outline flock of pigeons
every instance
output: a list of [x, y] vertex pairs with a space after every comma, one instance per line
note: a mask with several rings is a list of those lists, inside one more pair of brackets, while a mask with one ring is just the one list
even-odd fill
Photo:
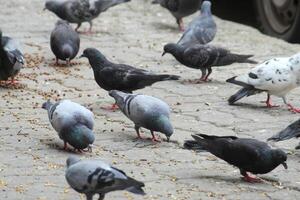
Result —
[[[153, 142], [160, 142], [153, 132], [164, 133], [168, 142], [174, 130], [170, 121], [170, 108], [165, 102], [154, 97], [140, 94], [133, 94], [133, 91], [149, 86], [156, 82], [172, 80], [178, 80], [180, 76], [164, 74], [156, 74], [148, 71], [123, 64], [116, 64], [110, 61], [98, 50], [94, 48], [86, 48], [81, 56], [87, 58], [93, 70], [96, 82], [102, 89], [107, 90], [109, 95], [115, 99], [115, 104], [110, 108], [114, 110], [118, 108], [133, 122], [138, 138], [142, 138], [139, 131], [141, 127], [150, 130]], [[188, 67], [202, 70], [202, 75], [198, 82], [207, 82], [213, 66], [222, 66], [234, 63], [257, 63], [249, 58], [253, 55], [243, 55], [232, 53], [226, 49], [208, 44], [216, 36], [217, 28], [211, 13], [211, 2], [199, 0], [154, 0], [154, 2], [169, 10], [176, 19], [180, 30], [184, 31], [182, 36], [177, 43], [170, 43], [165, 45], [163, 54], [170, 53], [182, 64]], [[279, 149], [272, 149], [267, 143], [253, 139], [241, 138], [233, 136], [218, 136], [198, 134], [192, 136], [194, 140], [185, 140], [184, 147], [188, 149], [207, 151], [233, 165], [239, 168], [241, 174], [246, 181], [253, 182], [261, 181], [261, 179], [252, 175], [268, 173], [281, 164], [286, 168], [287, 154]], [[102, 12], [113, 6], [130, 1], [131, 0], [47, 0], [44, 8], [54, 13], [60, 18], [51, 34], [50, 41], [51, 48], [56, 58], [56, 64], [60, 59], [69, 64], [79, 51], [80, 45], [80, 38], [78, 34], [78, 29], [83, 22], [89, 22], [90, 26], [88, 33], [92, 31], [92, 20]], [[270, 95], [281, 96], [284, 102], [292, 112], [300, 112], [286, 101], [286, 95], [289, 91], [297, 87], [300, 82], [300, 53], [289, 57], [272, 58], [258, 65], [247, 74], [230, 78], [226, 81], [243, 87], [228, 99], [229, 104], [233, 104], [241, 98], [263, 92], [267, 93], [267, 106], [271, 108]], [[91, 200], [95, 194], [99, 194], [99, 200], [104, 199], [106, 193], [117, 190], [126, 190], [133, 193], [144, 195], [144, 184], [127, 176], [124, 172], [101, 161], [93, 160], [86, 160], [82, 161], [76, 157], [72, 156], [67, 159], [66, 180], [73, 189], [86, 195], [87, 200]], [[68, 144], [78, 151], [91, 151], [95, 136], [93, 132], [94, 116], [90, 110], [70, 100], [63, 100], [53, 103], [49, 100], [41, 106], [47, 110], [50, 123], [64, 142], [64, 150]], [[9, 37], [3, 36], [0, 32], [0, 80], [6, 84], [15, 84], [15, 77], [24, 65], [24, 58], [15, 40]], [[276, 135], [268, 140], [278, 141], [300, 136], [300, 119]], [[201, 8], [200, 14], [184, 30], [182, 18], [195, 12]], [[68, 23], [76, 23], [78, 27], [74, 30]]]

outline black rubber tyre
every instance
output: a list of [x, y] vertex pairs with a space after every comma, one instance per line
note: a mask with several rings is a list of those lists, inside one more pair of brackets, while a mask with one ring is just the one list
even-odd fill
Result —
[[300, 0], [254, 0], [254, 8], [256, 12], [258, 19], [259, 27], [261, 31], [269, 35], [284, 39], [285, 40], [291, 42], [300, 42]]

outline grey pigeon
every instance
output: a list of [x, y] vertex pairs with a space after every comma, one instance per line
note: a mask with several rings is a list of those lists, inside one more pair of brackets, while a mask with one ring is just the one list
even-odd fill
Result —
[[170, 11], [172, 15], [176, 18], [176, 21], [181, 31], [184, 31], [184, 27], [182, 18], [183, 18], [192, 14], [196, 12], [200, 7], [202, 0], [155, 0], [151, 3], [155, 4], [159, 4], [163, 7]]
[[192, 146], [194, 150], [197, 142], [199, 149], [203, 149], [211, 153], [217, 157], [236, 167], [240, 168], [240, 173], [244, 176], [244, 180], [250, 182], [259, 182], [262, 181], [249, 173], [258, 174], [264, 174], [268, 173], [274, 169], [281, 164], [287, 169], [287, 165], [286, 163], [287, 157], [286, 153], [279, 149], [272, 149], [267, 143], [263, 142], [253, 139], [244, 138], [240, 138], [233, 136], [217, 136], [201, 134], [192, 135], [195, 141], [186, 141], [185, 147]]
[[68, 143], [75, 148], [75, 150], [81, 151], [86, 148], [91, 151], [91, 147], [95, 139], [94, 134], [92, 131], [94, 124], [94, 116], [92, 112], [86, 108], [76, 103], [69, 100], [63, 100], [56, 103], [51, 103], [49, 99], [48, 101], [41, 106], [48, 111], [49, 120], [52, 126], [57, 132], [59, 136], [64, 142], [64, 149], [66, 149]]
[[300, 52], [290, 57], [280, 57], [269, 59], [258, 65], [252, 69], [247, 73], [242, 75], [233, 77], [226, 81], [243, 87], [228, 99], [230, 105], [234, 104], [237, 101], [245, 97], [257, 94], [263, 92], [267, 92], [267, 97], [266, 104], [268, 108], [277, 107], [271, 104], [271, 95], [281, 97], [288, 108], [292, 112], [299, 113], [300, 109], [294, 107], [287, 101], [286, 96], [290, 91], [300, 86], [299, 80], [300, 76]]
[[62, 20], [58, 20], [56, 23], [55, 27], [51, 34], [50, 41], [51, 49], [54, 54], [55, 54], [56, 58], [56, 64], [58, 64], [58, 60], [64, 60], [69, 64], [72, 59], [76, 56], [79, 50], [80, 44], [80, 39], [77, 33], [73, 29], [66, 21]]
[[2, 35], [2, 31], [0, 29], [0, 45], [1, 43], [0, 50], [0, 81], [5, 81], [9, 79], [7, 78], [11, 78], [11, 84], [15, 84], [15, 77], [20, 71], [24, 64], [24, 58], [22, 53], [21, 53], [19, 45], [16, 40], [13, 39]]
[[187, 30], [185, 31], [180, 39], [177, 43], [178, 44], [184, 47], [190, 47], [196, 44], [206, 44], [213, 40], [216, 34], [217, 28], [216, 23], [215, 23], [211, 13], [211, 2], [209, 1], [205, 1], [202, 3], [201, 10], [201, 14], [194, 19], [189, 25]]
[[127, 176], [124, 172], [116, 168], [111, 166], [104, 162], [99, 160], [81, 160], [74, 156], [70, 156], [67, 160], [67, 167], [65, 177], [69, 185], [77, 192], [85, 194], [87, 200], [92, 200], [95, 194], [99, 194], [99, 200], [103, 200], [106, 194], [113, 191], [126, 190], [132, 193], [140, 195], [146, 195], [142, 188], [145, 186], [144, 183]]
[[158, 141], [154, 135], [154, 131], [160, 132], [166, 135], [168, 142], [173, 132], [173, 128], [169, 118], [170, 112], [170, 108], [166, 103], [159, 99], [150, 96], [138, 94], [130, 94], [115, 90], [109, 91], [109, 95], [115, 99], [116, 103], [121, 110], [130, 120], [134, 122], [136, 132], [139, 138], [141, 138], [139, 131], [140, 127], [142, 127], [150, 130], [152, 135], [152, 141]]
[[131, 66], [123, 64], [116, 64], [111, 62], [107, 60], [105, 56], [96, 49], [92, 48], [87, 48], [80, 57], [84, 57], [88, 58], [90, 64], [94, 72], [94, 76], [97, 83], [100, 87], [108, 91], [113, 90], [118, 90], [130, 93], [135, 90], [145, 88], [143, 87], [149, 86], [155, 83], [155, 82], [171, 80], [177, 80], [180, 78], [179, 76], [163, 74], [162, 75], [153, 73], [142, 69], [135, 68]]
[[[244, 55], [232, 53], [227, 49], [210, 45], [202, 45], [198, 44], [191, 47], [186, 48], [174, 43], [169, 43], [164, 46], [164, 51], [163, 55], [167, 53], [171, 54], [175, 57], [177, 61], [186, 66], [191, 68], [200, 69], [202, 74], [200, 81], [207, 81], [210, 74], [211, 74], [213, 66], [222, 66], [229, 65], [233, 63], [258, 63], [250, 59], [248, 59], [254, 55]], [[208, 75], [207, 73], [208, 70]]]
[[100, 15], [100, 13], [101, 13], [114, 6], [123, 3], [131, 1], [129, 0], [67, 0], [63, 1], [59, 0], [47, 0], [45, 4], [45, 8], [43, 9], [46, 9], [54, 13], [60, 18], [69, 22], [70, 23], [76, 23], [78, 27], [74, 30], [76, 30], [76, 32], [83, 22], [88, 22], [90, 25], [89, 32], [91, 32], [92, 26], [92, 20]]
[[[298, 120], [286, 127], [286, 128], [275, 135], [268, 139], [268, 141], [276, 141], [276, 142], [290, 139], [294, 137], [296, 138], [300, 137], [300, 120]], [[300, 142], [298, 146], [296, 146], [296, 149], [300, 149]]]

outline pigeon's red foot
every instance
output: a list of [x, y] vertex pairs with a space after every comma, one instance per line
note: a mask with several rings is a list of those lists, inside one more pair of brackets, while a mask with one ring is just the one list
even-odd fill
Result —
[[278, 106], [280, 105], [274, 105], [270, 102], [266, 102], [267, 109], [268, 108], [280, 107]]
[[289, 111], [290, 111], [294, 113], [300, 113], [300, 109], [294, 107], [290, 104], [288, 104], [288, 107]]
[[111, 106], [107, 107], [101, 107], [102, 109], [107, 110], [114, 111], [119, 109], [120, 108], [116, 105], [118, 104], [112, 104]]
[[154, 133], [150, 133], [152, 134], [152, 139], [151, 137], [152, 142], [161, 142], [161, 140], [160, 140], [156, 137]]
[[261, 183], [262, 181], [263, 180], [255, 176], [250, 174], [247, 172], [245, 176], [243, 178], [244, 181], [252, 183]]

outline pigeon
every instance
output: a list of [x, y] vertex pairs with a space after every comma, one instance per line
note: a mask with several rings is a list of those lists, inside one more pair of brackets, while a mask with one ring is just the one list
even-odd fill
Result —
[[79, 50], [80, 44], [80, 39], [78, 35], [68, 23], [67, 21], [62, 20], [58, 20], [56, 23], [55, 27], [51, 34], [50, 41], [51, 49], [54, 54], [55, 54], [56, 58], [56, 65], [58, 65], [58, 59], [65, 60], [66, 60], [67, 64], [69, 64], [71, 59], [73, 59], [77, 54]]
[[109, 91], [109, 95], [115, 99], [116, 103], [121, 110], [130, 120], [134, 122], [136, 131], [138, 138], [141, 138], [139, 131], [140, 127], [144, 128], [149, 129], [152, 135], [152, 142], [160, 142], [154, 135], [154, 131], [160, 132], [166, 135], [168, 143], [170, 138], [174, 131], [171, 123], [169, 117], [170, 113], [170, 109], [168, 105], [163, 101], [154, 97], [145, 95], [137, 94], [130, 94], [115, 90], [111, 90], [113, 91]]
[[[229, 65], [233, 63], [250, 63], [252, 64], [257, 62], [248, 58], [254, 55], [244, 55], [231, 53], [229, 50], [223, 48], [210, 45], [203, 45], [199, 44], [191, 47], [186, 48], [174, 43], [169, 43], [164, 46], [164, 52], [162, 55], [169, 53], [173, 55], [176, 59], [178, 61], [182, 64], [186, 66], [191, 68], [200, 69], [202, 73], [202, 75], [199, 81], [200, 82], [204, 81], [208, 81], [208, 78], [212, 71], [212, 66], [222, 66]], [[208, 70], [208, 75], [207, 73]]]
[[201, 14], [194, 19], [189, 25], [187, 30], [185, 31], [180, 39], [177, 43], [177, 44], [182, 46], [186, 48], [192, 46], [196, 44], [206, 44], [212, 41], [216, 35], [217, 29], [216, 23], [215, 23], [211, 13], [211, 2], [209, 1], [205, 1], [202, 3], [201, 10]]
[[[276, 141], [276, 142], [293, 138], [294, 137], [298, 138], [299, 136], [300, 138], [300, 120], [297, 120], [291, 124], [283, 130], [281, 131], [277, 134], [268, 139], [268, 141]], [[300, 142], [298, 146], [296, 146], [296, 149], [300, 149]]]
[[202, 0], [155, 0], [151, 2], [154, 4], [159, 4], [163, 7], [170, 11], [172, 15], [176, 18], [176, 21], [181, 31], [184, 31], [184, 27], [182, 19], [183, 18], [192, 14], [196, 12], [200, 7]]
[[96, 49], [92, 48], [87, 48], [80, 57], [84, 57], [88, 58], [90, 64], [94, 72], [94, 76], [97, 83], [100, 87], [108, 91], [113, 90], [119, 90], [124, 92], [131, 93], [135, 90], [144, 88], [153, 84], [160, 81], [177, 80], [181, 77], [174, 75], [169, 75], [165, 74], [159, 75], [142, 69], [138, 69], [128, 65], [122, 64], [115, 64], [107, 60], [105, 56]]
[[94, 134], [92, 131], [94, 124], [94, 116], [92, 112], [86, 108], [76, 103], [69, 100], [63, 100], [56, 103], [51, 103], [49, 99], [47, 102], [43, 103], [42, 108], [48, 110], [48, 117], [50, 122], [52, 126], [57, 132], [59, 136], [64, 142], [64, 149], [67, 150], [67, 143], [68, 143], [80, 152], [87, 147], [91, 151], [92, 145], [95, 139]]
[[5, 36], [2, 35], [2, 31], [0, 29], [0, 45], [1, 43], [0, 50], [0, 81], [7, 81], [9, 77], [10, 78], [11, 78], [10, 84], [16, 84], [15, 77], [20, 71], [23, 67], [25, 61], [22, 53], [21, 53], [19, 45], [17, 41], [9, 37]]
[[145, 195], [145, 192], [143, 191], [144, 183], [127, 176], [124, 172], [100, 160], [81, 160], [77, 157], [71, 155], [67, 160], [67, 167], [65, 177], [69, 185], [77, 192], [85, 194], [87, 200], [92, 200], [95, 194], [99, 194], [99, 200], [103, 200], [106, 194], [113, 191], [122, 190], [126, 190], [132, 193], [140, 195]]
[[69, 22], [70, 23], [77, 23], [77, 26], [75, 30], [78, 31], [79, 28], [83, 22], [88, 22], [90, 25], [89, 32], [91, 32], [92, 28], [92, 20], [97, 17], [99, 16], [99, 14], [114, 6], [123, 3], [131, 1], [129, 0], [67, 0], [63, 1], [59, 0], [47, 0], [45, 4], [45, 6], [44, 10], [48, 10], [54, 13], [60, 18]]
[[270, 96], [274, 95], [282, 98], [284, 103], [287, 105], [290, 111], [299, 113], [300, 109], [294, 108], [291, 104], [287, 102], [286, 98], [286, 94], [295, 88], [299, 86], [300, 82], [300, 53], [299, 53], [289, 57], [273, 58], [265, 61], [254, 68], [250, 70], [248, 74], [232, 77], [226, 81], [243, 87], [228, 99], [229, 104], [231, 105], [242, 98], [246, 96], [250, 96], [258, 93], [265, 92], [267, 93], [267, 99], [266, 101], [267, 107], [271, 108], [275, 106], [270, 102]]
[[253, 139], [244, 138], [240, 138], [233, 136], [217, 136], [201, 134], [191, 135], [198, 144], [200, 149], [204, 149], [219, 158], [234, 166], [238, 167], [242, 176], [243, 176], [245, 181], [252, 182], [260, 182], [260, 179], [251, 174], [265, 174], [271, 171], [281, 164], [287, 169], [287, 163], [286, 165], [287, 156], [285, 152], [279, 149], [272, 149], [267, 143]]

